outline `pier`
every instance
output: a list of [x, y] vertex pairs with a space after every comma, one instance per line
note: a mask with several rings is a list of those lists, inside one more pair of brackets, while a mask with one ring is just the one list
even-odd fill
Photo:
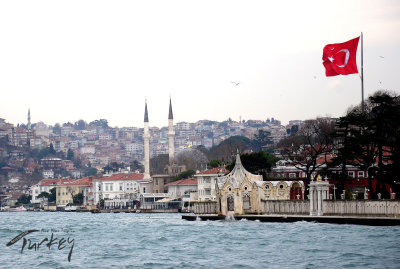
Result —
[[[369, 226], [393, 226], [400, 225], [400, 218], [382, 217], [370, 217], [348, 216], [318, 216], [296, 215], [235, 215], [234, 218], [236, 220], [241, 220], [245, 219], [250, 221], [271, 222], [295, 222], [302, 221], [323, 223], [342, 224], [371, 225]], [[208, 221], [225, 220], [227, 217], [220, 215], [183, 215], [182, 219], [190, 221], [194, 221], [198, 220], [203, 221]]]

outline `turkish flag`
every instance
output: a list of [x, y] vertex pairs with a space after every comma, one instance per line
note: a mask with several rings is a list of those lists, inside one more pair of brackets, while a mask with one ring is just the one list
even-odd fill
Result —
[[323, 50], [323, 64], [326, 70], [326, 76], [346, 75], [351, 74], [358, 73], [356, 61], [356, 55], [359, 39], [359, 37], [356, 38], [343, 43], [331, 44], [326, 45]]

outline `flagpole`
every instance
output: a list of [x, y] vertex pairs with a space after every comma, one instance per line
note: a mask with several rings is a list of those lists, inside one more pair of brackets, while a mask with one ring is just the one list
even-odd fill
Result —
[[366, 111], [365, 110], [364, 101], [364, 85], [363, 68], [363, 34], [361, 31], [361, 87], [362, 107], [362, 112]]

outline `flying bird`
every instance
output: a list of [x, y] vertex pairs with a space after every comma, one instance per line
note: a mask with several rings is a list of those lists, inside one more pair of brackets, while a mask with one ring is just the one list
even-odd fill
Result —
[[230, 82], [236, 85], [234, 86], [238, 86], [240, 83], [241, 82], [236, 82], [232, 81]]

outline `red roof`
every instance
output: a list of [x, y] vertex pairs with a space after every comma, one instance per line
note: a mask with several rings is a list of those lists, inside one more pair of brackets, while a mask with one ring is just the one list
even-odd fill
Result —
[[229, 170], [223, 167], [216, 167], [218, 168], [214, 168], [203, 171], [199, 173], [198, 174], [198, 175], [211, 174], [226, 174], [230, 172]]
[[103, 180], [107, 181], [114, 180], [140, 180], [144, 178], [144, 175], [142, 174], [133, 173], [129, 174], [115, 174], [109, 177], [96, 178], [96, 180]]
[[167, 186], [178, 185], [197, 185], [198, 183], [197, 179], [193, 178], [189, 178], [187, 179], [177, 180], [177, 181], [167, 184]]
[[85, 178], [74, 180], [60, 184], [60, 185], [67, 186], [93, 186], [92, 182], [93, 178], [94, 177], [85, 177]]

